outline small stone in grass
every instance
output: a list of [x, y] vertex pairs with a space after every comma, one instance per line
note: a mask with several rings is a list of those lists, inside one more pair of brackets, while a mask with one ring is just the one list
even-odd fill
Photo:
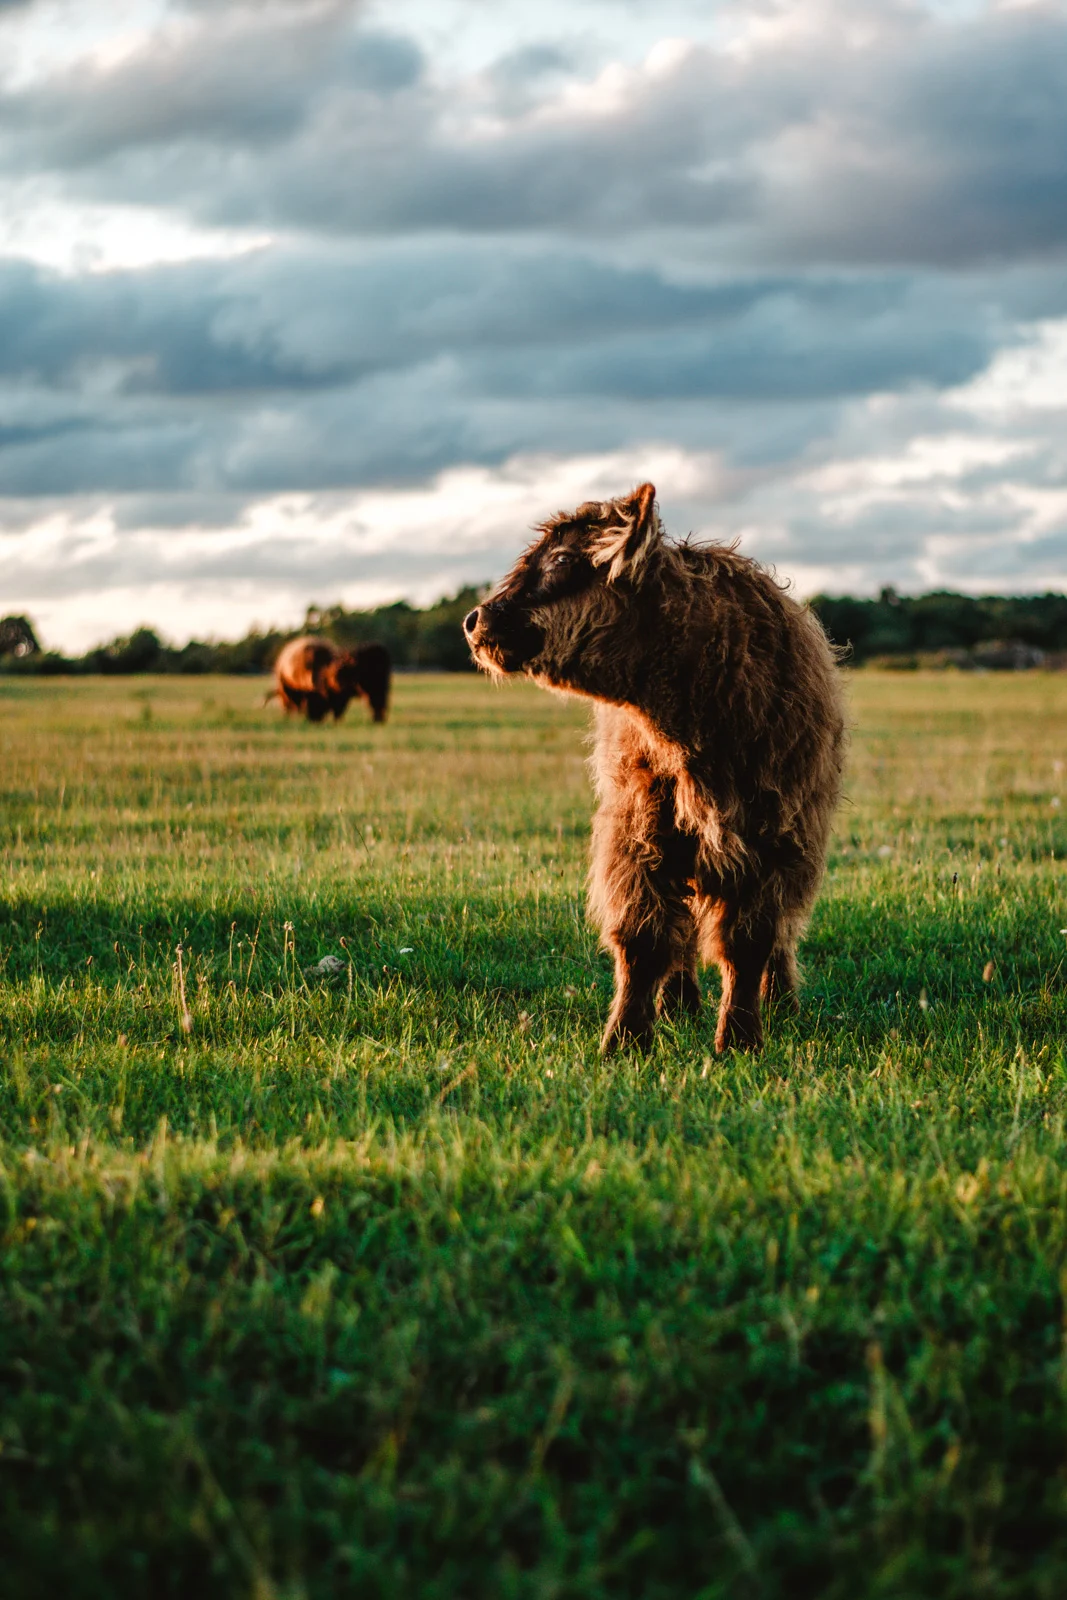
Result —
[[312, 1216], [317, 1218], [323, 1216], [325, 1205], [323, 1197], [320, 1195], [314, 1198], [309, 1209]]
[[342, 959], [334, 955], [327, 955], [314, 965], [305, 969], [305, 974], [324, 977], [336, 977], [347, 971], [347, 963]]
[[992, 981], [995, 975], [996, 967], [993, 960], [988, 960], [983, 969], [982, 976], [984, 982], [988, 983]]

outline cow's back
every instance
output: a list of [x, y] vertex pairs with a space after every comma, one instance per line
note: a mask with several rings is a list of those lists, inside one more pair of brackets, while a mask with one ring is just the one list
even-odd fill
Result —
[[315, 636], [302, 636], [288, 642], [283, 648], [275, 664], [275, 676], [280, 687], [286, 687], [305, 695], [317, 691], [323, 670], [336, 656], [335, 648], [326, 640]]

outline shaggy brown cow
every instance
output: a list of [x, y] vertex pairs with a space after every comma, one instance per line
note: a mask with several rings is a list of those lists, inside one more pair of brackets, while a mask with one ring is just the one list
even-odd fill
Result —
[[600, 804], [594, 820], [589, 907], [615, 960], [616, 993], [602, 1043], [605, 1054], [630, 1041], [647, 1048], [657, 1009], [698, 1011], [697, 953], [719, 965], [723, 982], [715, 1048], [758, 1048], [762, 1041], [760, 998], [796, 1005], [796, 948], [822, 876], [843, 763], [844, 723], [836, 660], [816, 617], [755, 563], [726, 546], [665, 543], [652, 485], [644, 484], [631, 495], [553, 517], [496, 591], [465, 618], [464, 627], [477, 663], [494, 676], [524, 674], [542, 685], [596, 701], [595, 775]]
[[383, 722], [386, 717], [390, 684], [390, 658], [384, 646], [374, 643], [361, 646], [350, 652], [340, 652], [326, 639], [304, 635], [285, 644], [275, 664], [275, 686], [265, 700], [278, 697], [287, 713], [300, 710], [311, 722], [320, 722], [330, 713], [336, 721], [342, 716], [350, 700], [357, 695], [368, 702], [375, 722]]

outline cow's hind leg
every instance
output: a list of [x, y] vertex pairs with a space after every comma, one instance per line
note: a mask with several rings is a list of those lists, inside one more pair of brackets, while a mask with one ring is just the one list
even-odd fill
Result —
[[784, 1011], [796, 1012], [799, 1008], [797, 993], [799, 982], [795, 949], [795, 937], [791, 929], [779, 925], [774, 944], [763, 972], [760, 988], [761, 996], [766, 1005]]
[[758, 1050], [763, 1042], [760, 997], [764, 974], [775, 947], [775, 919], [758, 911], [747, 913], [734, 903], [724, 900], [708, 904], [703, 920], [708, 953], [720, 966], [722, 990], [715, 1042], [716, 1050], [721, 1052], [731, 1048]]
[[[608, 935], [606, 940], [615, 957], [615, 995], [601, 1044], [602, 1054], [609, 1055], [627, 1044], [646, 1050], [651, 1044], [658, 997], [667, 975], [675, 970], [679, 943], [678, 932], [661, 906], [653, 908], [636, 900]], [[654, 920], [645, 920], [650, 909]]]
[[689, 916], [689, 936], [685, 944], [680, 963], [665, 977], [660, 996], [660, 1013], [667, 1017], [698, 1014], [702, 1007], [702, 996], [697, 974], [697, 945], [696, 928]]

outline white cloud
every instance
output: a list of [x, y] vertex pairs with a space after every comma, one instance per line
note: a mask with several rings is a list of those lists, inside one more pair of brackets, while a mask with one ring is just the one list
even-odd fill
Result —
[[166, 210], [112, 203], [79, 203], [47, 191], [54, 186], [36, 181], [0, 180], [0, 258], [18, 258], [71, 276], [115, 272], [195, 260], [224, 260], [268, 246], [274, 237], [264, 230], [219, 228], [200, 225]]
[[106, 0], [106, 4], [88, 3], [81, 0], [37, 0], [36, 4], [13, 10], [0, 21], [0, 78], [8, 88], [23, 88], [39, 83], [80, 62], [116, 62], [153, 36], [167, 15], [166, 0]]
[[834, 461], [798, 478], [799, 484], [820, 496], [828, 515], [851, 514], [898, 494], [920, 488], [949, 492], [962, 480], [978, 471], [1001, 467], [1035, 453], [1034, 443], [954, 433], [911, 438], [899, 454], [888, 456], [868, 456]]
[[960, 407], [984, 418], [998, 417], [1021, 422], [1034, 413], [1067, 412], [1067, 319], [1056, 319], [1037, 324], [1026, 340], [998, 353], [987, 369], [969, 383], [952, 391], [950, 398]]

